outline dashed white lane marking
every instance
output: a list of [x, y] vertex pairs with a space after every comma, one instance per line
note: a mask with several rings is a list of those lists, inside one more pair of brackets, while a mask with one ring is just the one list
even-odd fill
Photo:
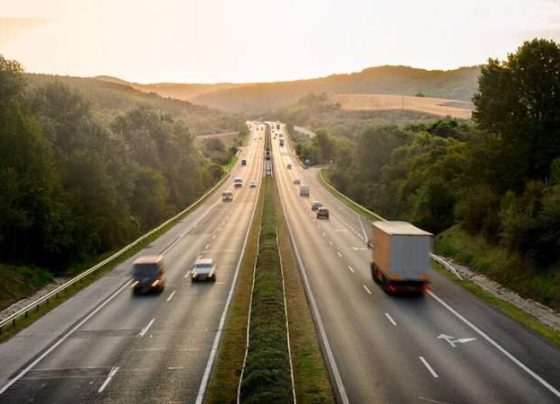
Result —
[[176, 294], [176, 290], [174, 290], [169, 296], [166, 300], [168, 302], [172, 300], [172, 299], [175, 295]]
[[348, 266], [348, 269], [353, 273], [355, 273], [355, 270], [350, 266]]
[[385, 313], [385, 315], [390, 322], [391, 322], [393, 326], [397, 326], [397, 324], [394, 320], [390, 315], [389, 313]]
[[216, 237], [216, 235], [214, 235], [213, 234], [212, 239], [215, 239]]
[[210, 245], [211, 244], [207, 244], [204, 248], [204, 250], [205, 250], [209, 249]]
[[339, 258], [342, 258], [344, 256], [339, 252], [337, 250], [337, 256], [338, 254]]
[[329, 241], [329, 243], [332, 247], [333, 244], [332, 241]]
[[141, 330], [139, 334], [140, 337], [143, 337], [148, 331], [151, 327], [155, 321], [155, 318], [153, 318], [148, 324], [148, 325]]
[[367, 293], [371, 295], [372, 293], [370, 289], [365, 285], [362, 285], [364, 289]]
[[98, 393], [102, 393], [108, 385], [119, 369], [119, 367], [113, 367], [109, 373], [106, 379], [99, 389], [98, 392]]
[[324, 236], [325, 238], [326, 235], [323, 231], [322, 236]]
[[191, 272], [190, 269], [184, 276], [184, 277], [186, 280], [189, 276]]
[[419, 358], [425, 366], [429, 371], [434, 378], [438, 378], [439, 377], [438, 375], [426, 360], [423, 356], [419, 356]]

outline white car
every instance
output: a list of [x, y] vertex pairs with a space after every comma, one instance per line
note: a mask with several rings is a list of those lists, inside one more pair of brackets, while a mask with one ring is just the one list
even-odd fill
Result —
[[216, 282], [216, 276], [215, 272], [216, 270], [216, 266], [211, 258], [198, 258], [193, 265], [191, 275], [191, 282], [207, 281]]

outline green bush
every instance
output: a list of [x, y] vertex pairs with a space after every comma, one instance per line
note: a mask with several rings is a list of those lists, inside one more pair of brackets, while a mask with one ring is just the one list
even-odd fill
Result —
[[274, 189], [269, 180], [265, 180], [263, 184], [263, 190], [265, 194], [258, 253], [251, 310], [251, 321], [249, 335], [249, 346], [246, 365], [241, 386], [241, 402], [246, 403], [284, 403], [293, 402], [291, 383], [291, 378], [284, 301], [282, 275], [278, 250], [275, 214], [275, 205], [272, 201]]

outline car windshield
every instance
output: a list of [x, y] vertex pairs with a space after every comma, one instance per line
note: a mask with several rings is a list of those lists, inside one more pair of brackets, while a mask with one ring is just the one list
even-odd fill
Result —
[[138, 264], [134, 266], [133, 273], [134, 278], [138, 278], [153, 277], [157, 275], [159, 271], [158, 266], [155, 264]]

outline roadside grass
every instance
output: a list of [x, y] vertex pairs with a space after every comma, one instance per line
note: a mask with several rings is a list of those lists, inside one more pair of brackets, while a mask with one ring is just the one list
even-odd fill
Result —
[[260, 192], [258, 204], [254, 220], [252, 224], [244, 257], [239, 272], [237, 283], [220, 343], [217, 358], [210, 379], [205, 402], [210, 403], [235, 403], [244, 359], [247, 328], [247, 322], [253, 279], [253, 270], [256, 262], [258, 250], [258, 242], [261, 224], [263, 205], [263, 193]]
[[[290, 335], [290, 343], [296, 395], [297, 402], [304, 403], [334, 403], [335, 399], [328, 373], [326, 369], [314, 323], [297, 266], [294, 252], [292, 247], [285, 217], [279, 213], [276, 223], [278, 232], [278, 246], [284, 272], [285, 287]], [[274, 197], [276, 212], [283, 212], [277, 188], [275, 188]]]
[[[178, 222], [186, 217], [195, 209], [207, 200], [213, 193], [189, 206], [184, 213], [149, 236], [114, 259], [108, 262], [90, 275], [77, 282], [54, 296], [46, 302], [22, 318], [20, 318], [10, 326], [6, 326], [0, 330], [0, 343], [4, 342], [20, 331], [39, 319], [44, 315], [94, 282], [103, 276], [108, 272], [143, 249], [166, 232]], [[115, 250], [104, 254], [96, 258], [95, 262], [100, 262], [119, 251]], [[90, 265], [85, 265], [79, 269], [75, 268], [67, 273], [74, 276], [85, 270]], [[216, 184], [220, 184], [227, 178], [227, 174]]]
[[0, 264], [0, 311], [21, 299], [33, 294], [35, 292], [53, 280], [53, 276], [51, 272], [42, 268], [17, 266], [12, 265]]
[[369, 220], [374, 221], [383, 220], [380, 216], [357, 204], [341, 193], [332, 185], [328, 179], [328, 174], [326, 169], [320, 169], [318, 173], [318, 178], [323, 187], [329, 191], [335, 197], [341, 202], [345, 205], [351, 209], [364, 216]]
[[[471, 267], [500, 283], [507, 286], [523, 297], [528, 297], [539, 301], [556, 310], [560, 310], [560, 271], [549, 270], [545, 272], [539, 271], [530, 263], [523, 260], [519, 257], [508, 253], [499, 247], [490, 245], [479, 237], [471, 237], [463, 231], [457, 225], [439, 234], [435, 240], [435, 251], [439, 254], [451, 257], [461, 264]], [[499, 311], [522, 324], [555, 345], [560, 346], [560, 333], [519, 308], [483, 289], [469, 280], [461, 280], [437, 263], [432, 263], [435, 268], [453, 282], [463, 287]], [[357, 204], [345, 200], [340, 195], [325, 179], [321, 170], [319, 174], [319, 180], [332, 194], [356, 212], [365, 215], [371, 220], [378, 220]]]
[[249, 343], [244, 371], [241, 382], [240, 395], [240, 401], [244, 403], [254, 403], [271, 402], [286, 403], [293, 402], [291, 369], [286, 313], [284, 303], [284, 292], [283, 275], [277, 243], [276, 218], [277, 214], [274, 202], [274, 195], [275, 185], [270, 178], [266, 178], [263, 182], [262, 186], [265, 202], [263, 209], [257, 261], [255, 271], [253, 295], [250, 310]]
[[513, 290], [521, 296], [538, 301], [557, 311], [560, 311], [560, 271], [549, 269], [539, 269], [529, 260], [507, 251], [499, 246], [490, 244], [481, 237], [471, 236], [458, 226], [454, 226], [438, 235], [435, 240], [436, 253], [451, 257], [461, 264], [474, 268], [479, 272]]

